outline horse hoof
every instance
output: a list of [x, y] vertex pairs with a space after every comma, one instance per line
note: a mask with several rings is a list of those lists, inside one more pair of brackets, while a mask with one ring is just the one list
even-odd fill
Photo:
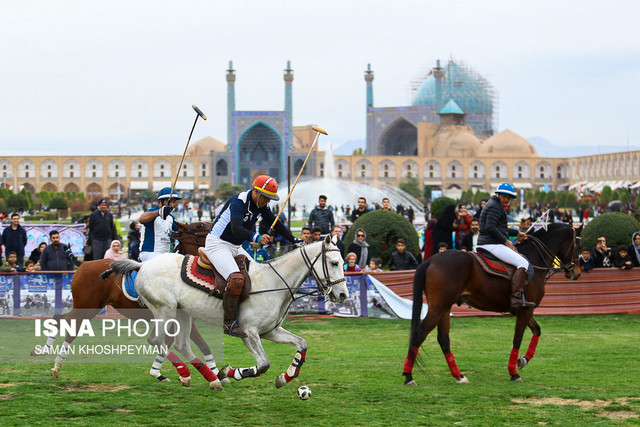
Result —
[[404, 385], [409, 386], [417, 386], [417, 382], [416, 384], [415, 380], [410, 380], [409, 382], [405, 382]]
[[524, 356], [522, 356], [518, 359], [517, 366], [517, 367], [519, 370], [524, 368], [528, 363], [529, 360]]
[[457, 379], [457, 383], [460, 384], [468, 384], [470, 383], [468, 379], [463, 375], [461, 375], [461, 377]]
[[59, 371], [54, 368], [51, 368], [50, 371], [51, 376], [56, 379], [60, 378], [59, 377]]
[[179, 380], [182, 386], [183, 385], [184, 387], [188, 387], [190, 386], [191, 376], [187, 376], [189, 377], [179, 377]]
[[223, 383], [230, 383], [232, 382], [228, 379], [230, 378], [220, 378], [219, 376], [219, 378], [222, 384]]
[[[221, 380], [226, 379], [228, 380], [228, 376], [229, 372], [231, 369], [230, 365], [225, 365], [217, 374], [218, 378]], [[230, 381], [226, 381], [229, 382], [231, 382]]]
[[160, 376], [156, 378], [161, 382], [171, 382], [170, 379], [162, 375], [160, 375]]
[[284, 374], [281, 374], [276, 377], [276, 388], [280, 388], [287, 384]]
[[514, 374], [516, 375], [511, 375], [511, 381], [514, 382], [522, 382], [524, 381], [520, 375], [518, 374]]
[[39, 352], [34, 349], [34, 350], [31, 351], [30, 355], [33, 356], [41, 356], [45, 353], [41, 352]]
[[215, 380], [210, 382], [210, 389], [219, 390], [223, 390], [222, 384], [221, 383], [219, 379], [217, 379]]

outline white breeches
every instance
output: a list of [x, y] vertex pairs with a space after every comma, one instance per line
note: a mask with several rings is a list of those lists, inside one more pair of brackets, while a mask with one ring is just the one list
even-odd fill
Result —
[[477, 247], [488, 251], [496, 257], [504, 262], [513, 266], [517, 268], [521, 268], [528, 269], [529, 263], [527, 259], [515, 251], [503, 244], [489, 244], [485, 245], [480, 245]]
[[214, 266], [223, 277], [228, 280], [230, 274], [236, 272], [240, 272], [234, 259], [238, 255], [243, 255], [250, 259], [250, 255], [243, 249], [241, 245], [235, 245], [223, 240], [219, 237], [213, 234], [209, 234], [206, 239], [205, 247], [204, 249], [207, 256]]
[[141, 252], [139, 256], [140, 261], [143, 262], [147, 261], [161, 254], [160, 252]]

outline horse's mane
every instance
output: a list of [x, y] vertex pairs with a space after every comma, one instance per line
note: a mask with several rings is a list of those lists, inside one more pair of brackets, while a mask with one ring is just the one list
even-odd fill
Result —
[[[569, 230], [573, 227], [571, 225], [563, 223], [550, 223], [546, 227], [541, 227], [528, 235], [535, 237], [540, 240], [544, 241], [546, 236], [555, 236], [560, 231]], [[515, 245], [520, 252], [526, 253], [535, 244], [532, 239], [526, 239], [519, 242]]]

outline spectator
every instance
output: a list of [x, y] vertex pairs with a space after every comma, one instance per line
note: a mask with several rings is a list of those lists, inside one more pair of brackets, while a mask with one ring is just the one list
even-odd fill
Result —
[[449, 248], [448, 244], [445, 242], [440, 242], [438, 246], [438, 252], [444, 252], [448, 250]]
[[7, 253], [7, 257], [6, 255], [7, 260], [0, 268], [0, 272], [24, 272], [26, 268], [17, 263], [17, 255], [15, 251], [11, 251]]
[[596, 246], [592, 254], [594, 261], [594, 268], [608, 268], [612, 266], [612, 253], [611, 249], [606, 246], [606, 237], [602, 236], [598, 238]]
[[486, 204], [488, 200], [487, 198], [481, 200], [479, 208], [478, 208], [473, 216], [473, 218], [477, 219], [479, 220], [482, 210]]
[[476, 219], [472, 219], [470, 225], [470, 232], [466, 234], [461, 243], [459, 249], [464, 251], [471, 252], [476, 252], [478, 238], [479, 236], [479, 220]]
[[456, 214], [456, 221], [457, 225], [455, 229], [456, 230], [455, 247], [459, 250], [463, 239], [470, 231], [470, 225], [472, 217], [467, 211], [466, 204], [462, 203], [458, 206], [458, 211]]
[[423, 257], [424, 262], [432, 256], [434, 252], [433, 231], [438, 220], [432, 217], [428, 222], [426, 228], [424, 232], [424, 236]]
[[8, 259], [8, 254], [11, 252], [15, 252], [17, 258], [17, 262], [21, 267], [24, 262], [25, 247], [27, 243], [27, 234], [25, 229], [20, 224], [20, 215], [14, 212], [11, 216], [11, 225], [3, 230], [1, 239]]
[[412, 224], [415, 218], [415, 212], [411, 206], [410, 205], [406, 212], [407, 218]]
[[579, 256], [580, 262], [581, 270], [585, 272], [587, 272], [593, 269], [594, 267], [594, 258], [592, 257], [588, 248], [583, 248], [580, 257]]
[[128, 257], [121, 251], [122, 247], [120, 240], [113, 240], [109, 249], [105, 252], [104, 259], [110, 259], [118, 261], [119, 260], [124, 260]]
[[444, 208], [443, 212], [438, 219], [433, 231], [433, 235], [434, 249], [439, 248], [439, 244], [443, 242], [447, 244], [447, 248], [452, 248], [453, 244], [452, 233], [454, 229], [455, 213], [455, 204], [450, 204]]
[[318, 227], [323, 235], [329, 234], [335, 224], [333, 213], [330, 209], [329, 210], [326, 206], [327, 197], [324, 195], [319, 195], [318, 206], [314, 208], [311, 212], [309, 216], [309, 222], [308, 224], [311, 229]]
[[342, 229], [340, 225], [334, 225], [332, 231], [332, 236], [337, 236], [337, 246], [340, 251], [341, 257], [343, 253], [344, 253], [345, 247], [344, 243], [342, 239]]
[[344, 224], [343, 226], [342, 224], [342, 234], [341, 238], [344, 242], [344, 240], [349, 229], [349, 225]]
[[41, 270], [44, 271], [73, 271], [73, 265], [71, 257], [69, 256], [70, 248], [60, 242], [60, 236], [58, 230], [53, 230], [49, 233], [51, 244], [45, 247], [40, 258]]
[[398, 239], [396, 243], [396, 252], [393, 253], [388, 264], [390, 270], [414, 270], [417, 268], [418, 264], [414, 256], [410, 252], [406, 251], [406, 244], [404, 239]]
[[45, 242], [40, 242], [40, 244], [35, 248], [34, 248], [29, 257], [29, 260], [33, 261], [35, 264], [39, 265], [39, 262], [42, 252], [47, 245], [47, 243]]
[[531, 218], [522, 218], [520, 222], [519, 229], [521, 232], [525, 233], [528, 231], [532, 224], [532, 222]]
[[352, 214], [351, 215], [351, 221], [354, 222], [360, 217], [366, 213], [368, 212], [366, 198], [362, 197], [358, 197], [358, 208], [353, 210]]
[[107, 209], [107, 202], [105, 199], [101, 199], [97, 209], [89, 216], [89, 238], [91, 242], [93, 260], [103, 259], [105, 253], [111, 245], [111, 241], [117, 239], [118, 235], [114, 222], [112, 214]]
[[394, 211], [391, 207], [390, 200], [386, 197], [382, 199], [382, 210]]
[[141, 234], [139, 230], [141, 228], [141, 224], [136, 221], [132, 221], [129, 227], [130, 231], [127, 237], [128, 241], [128, 258], [137, 261], [139, 260], [140, 250], [140, 246]]
[[354, 253], [348, 253], [346, 259], [347, 263], [345, 264], [344, 265], [344, 271], [347, 272], [358, 272], [362, 271], [361, 269], [356, 262], [357, 260], [357, 255]]
[[366, 232], [362, 228], [358, 228], [356, 231], [354, 240], [348, 248], [348, 253], [353, 253], [358, 257], [356, 262], [360, 265], [368, 265], [371, 257], [369, 253], [369, 245], [366, 241]]
[[306, 227], [303, 227], [301, 231], [301, 240], [302, 238], [304, 244], [308, 244], [311, 243], [311, 232], [310, 228]]
[[369, 273], [376, 273], [384, 271], [380, 268], [381, 263], [382, 265], [382, 260], [379, 258], [372, 258], [369, 263], [369, 265], [362, 271]]
[[260, 248], [259, 242], [253, 242], [245, 241], [242, 246], [245, 251], [250, 255], [253, 260], [260, 262], [269, 261], [267, 260], [271, 259], [268, 253], [264, 248]]
[[623, 270], [628, 270], [633, 268], [633, 262], [631, 258], [628, 253], [628, 249], [626, 245], [620, 245], [614, 258], [614, 266]]
[[316, 227], [317, 228], [313, 228], [311, 234], [311, 243], [318, 241], [322, 239], [322, 233], [320, 228]]
[[25, 263], [25, 272], [32, 272], [39, 271], [39, 265], [37, 269], [36, 266], [36, 265], [32, 260], [28, 259]]
[[629, 255], [631, 256], [633, 263], [636, 267], [640, 266], [640, 232], [635, 232], [632, 237], [632, 243], [629, 247]]

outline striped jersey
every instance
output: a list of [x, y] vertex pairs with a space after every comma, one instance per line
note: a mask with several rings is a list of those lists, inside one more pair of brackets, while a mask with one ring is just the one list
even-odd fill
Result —
[[[173, 231], [177, 231], [178, 229], [173, 216], [170, 214], [165, 220], [157, 216], [154, 220], [143, 223], [145, 228], [144, 233], [144, 239], [141, 248], [141, 252], [152, 252], [163, 253], [170, 252], [171, 248], [171, 236]], [[156, 206], [146, 211], [147, 212], [157, 211], [160, 207]]]
[[[255, 224], [261, 218], [270, 222], [276, 219], [267, 204], [260, 209], [251, 198], [251, 190], [247, 190], [232, 197], [227, 201], [214, 221], [210, 232], [223, 240], [236, 245], [240, 245], [246, 240], [257, 242], [260, 237], [259, 233], [255, 232]], [[231, 228], [231, 219], [236, 219], [242, 221], [242, 229], [239, 233], [234, 234]]]

